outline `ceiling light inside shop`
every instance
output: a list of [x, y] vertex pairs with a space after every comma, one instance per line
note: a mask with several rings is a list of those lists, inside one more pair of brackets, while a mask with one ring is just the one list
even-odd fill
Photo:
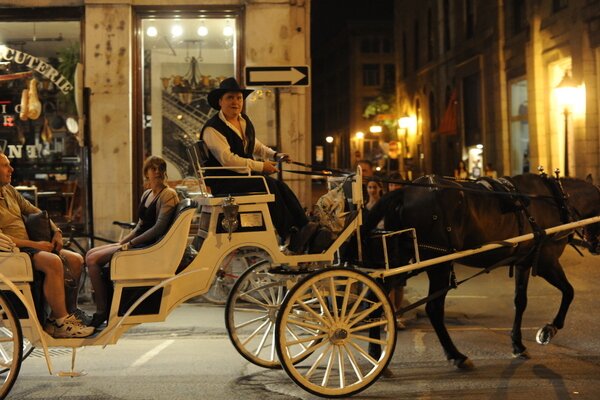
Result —
[[229, 37], [229, 36], [233, 36], [234, 32], [234, 31], [229, 22], [228, 20], [227, 23], [225, 27], [223, 29], [223, 35]]
[[198, 28], [197, 32], [198, 36], [202, 36], [201, 37], [207, 36], [208, 32], [208, 30], [206, 26], [202, 25]]
[[174, 25], [171, 29], [171, 33], [172, 37], [178, 37], [182, 35], [183, 33], [183, 29], [181, 25]]
[[149, 37], [155, 37], [158, 35], [158, 31], [156, 27], [152, 26], [151, 26], [147, 28], [146, 33]]

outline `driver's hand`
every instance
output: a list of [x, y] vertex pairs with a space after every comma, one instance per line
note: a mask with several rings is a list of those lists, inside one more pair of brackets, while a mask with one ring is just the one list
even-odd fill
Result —
[[277, 164], [275, 162], [269, 161], [264, 161], [263, 164], [263, 168], [262, 172], [268, 174], [272, 174], [278, 172]]
[[291, 158], [289, 154], [285, 153], [277, 153], [277, 157], [276, 161], [279, 162], [283, 161], [284, 162], [291, 162]]

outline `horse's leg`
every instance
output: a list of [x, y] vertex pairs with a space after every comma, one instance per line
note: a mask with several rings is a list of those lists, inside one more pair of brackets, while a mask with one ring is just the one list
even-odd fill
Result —
[[514, 299], [515, 311], [515, 315], [511, 335], [513, 351], [513, 356], [516, 358], [528, 359], [529, 355], [525, 347], [522, 342], [522, 335], [521, 331], [523, 315], [527, 306], [527, 291], [530, 273], [530, 267], [515, 266], [515, 295]]
[[[464, 369], [471, 369], [475, 366], [468, 357], [458, 351], [451, 339], [444, 322], [444, 312], [446, 292], [443, 295], [429, 301], [426, 306], [426, 312], [442, 346], [448, 360], [452, 361], [457, 368]], [[429, 283], [429, 295], [447, 287], [449, 283], [450, 275], [450, 263], [445, 263], [434, 267], [428, 271]]]
[[539, 269], [539, 275], [552, 285], [560, 290], [562, 294], [561, 304], [557, 313], [552, 323], [546, 325], [537, 332], [536, 341], [540, 344], [548, 344], [556, 334], [558, 330], [563, 328], [568, 309], [574, 297], [574, 290], [567, 278], [562, 267], [557, 258], [545, 259], [544, 267]]

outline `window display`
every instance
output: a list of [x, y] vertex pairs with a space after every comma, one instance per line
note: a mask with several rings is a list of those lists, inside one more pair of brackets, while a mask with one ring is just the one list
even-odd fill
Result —
[[75, 77], [80, 65], [80, 21], [36, 21], [32, 22], [3, 22], [0, 31], [0, 114], [2, 122], [0, 126], [0, 151], [7, 155], [15, 169], [12, 183], [33, 203], [46, 210], [57, 224], [84, 224], [86, 217], [86, 181], [83, 169], [83, 137], [79, 122], [81, 104], [76, 101]]

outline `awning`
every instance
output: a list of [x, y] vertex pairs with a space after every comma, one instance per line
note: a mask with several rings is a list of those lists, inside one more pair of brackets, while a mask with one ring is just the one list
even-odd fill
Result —
[[448, 105], [438, 129], [438, 133], [441, 134], [453, 135], [458, 133], [457, 114], [458, 108], [457, 95], [456, 88], [452, 92]]

